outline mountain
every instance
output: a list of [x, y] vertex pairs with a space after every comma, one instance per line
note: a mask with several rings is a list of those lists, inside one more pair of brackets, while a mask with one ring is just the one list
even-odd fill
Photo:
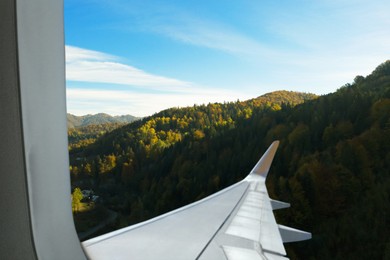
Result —
[[390, 259], [390, 240], [388, 233], [390, 224], [390, 60], [378, 66], [368, 77], [357, 76], [352, 84], [346, 84], [334, 93], [318, 97], [314, 96], [305, 99], [301, 92], [299, 102], [293, 102], [296, 93], [277, 92], [246, 101], [220, 104], [216, 103], [179, 109], [172, 108], [106, 133], [84, 148], [70, 150], [72, 186], [92, 187], [105, 200], [101, 203], [120, 214], [116, 228], [149, 218], [206, 196], [245, 177], [259, 158], [265, 148], [274, 140], [280, 140], [280, 145], [267, 180], [268, 191], [273, 198], [290, 202], [293, 207], [277, 213], [278, 222], [312, 232], [314, 239], [286, 246], [290, 259]]
[[76, 116], [68, 113], [67, 116], [68, 123], [68, 127], [71, 128], [80, 127], [90, 125], [94, 125], [110, 123], [129, 123], [137, 120], [141, 118], [133, 116], [132, 115], [112, 116], [109, 115], [104, 113], [100, 113], [93, 115], [90, 114], [82, 116]]
[[[314, 94], [286, 91], [276, 91], [256, 98], [241, 102], [240, 101], [221, 104], [217, 103], [183, 108], [170, 108], [122, 127], [109, 133], [92, 145], [86, 148], [83, 152], [84, 155], [104, 155], [112, 153], [119, 149], [121, 150], [130, 148], [136, 151], [146, 149], [147, 153], [162, 150], [182, 141], [185, 138], [194, 138], [213, 137], [234, 128], [237, 124], [250, 118], [254, 112], [258, 110], [265, 111], [275, 111], [280, 110], [285, 106], [293, 106], [318, 97]], [[114, 144], [120, 144], [120, 147], [115, 146]], [[104, 145], [111, 142], [110, 146]]]

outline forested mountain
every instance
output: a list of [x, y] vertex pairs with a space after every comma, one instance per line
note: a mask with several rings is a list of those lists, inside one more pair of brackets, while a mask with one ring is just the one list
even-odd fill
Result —
[[104, 113], [100, 113], [93, 115], [90, 114], [82, 116], [76, 116], [68, 113], [67, 116], [68, 128], [83, 127], [81, 126], [95, 125], [111, 123], [129, 123], [137, 120], [141, 118], [139, 118], [131, 115], [113, 116]]
[[172, 108], [117, 129], [102, 136], [84, 149], [71, 149], [71, 173], [74, 186], [93, 187], [104, 199], [102, 204], [122, 214], [115, 228], [121, 227], [162, 213], [208, 195], [245, 177], [271, 142], [277, 139], [281, 142], [267, 181], [270, 197], [292, 203], [292, 208], [276, 213], [280, 223], [313, 232], [313, 240], [288, 245], [288, 254], [291, 259], [390, 259], [390, 239], [388, 235], [390, 228], [390, 61], [386, 61], [367, 77], [357, 76], [352, 84], [346, 84], [336, 92], [316, 98], [311, 95], [282, 92], [277, 92], [248, 101], [222, 104], [212, 104], [179, 109]]

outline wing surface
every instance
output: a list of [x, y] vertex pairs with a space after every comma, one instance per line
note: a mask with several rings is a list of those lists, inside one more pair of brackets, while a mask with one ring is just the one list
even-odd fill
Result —
[[[289, 206], [285, 203], [271, 200], [265, 186], [265, 179], [267, 175], [279, 143], [274, 141], [250, 173], [247, 178], [227, 188], [204, 199], [147, 221], [100, 236], [83, 242], [84, 249], [91, 259], [226, 259], [232, 260], [249, 259], [287, 259], [283, 243], [303, 240], [311, 238], [311, 234], [306, 232], [278, 225], [275, 220], [273, 213], [273, 209]], [[282, 238], [283, 234], [288, 235], [287, 239]]]

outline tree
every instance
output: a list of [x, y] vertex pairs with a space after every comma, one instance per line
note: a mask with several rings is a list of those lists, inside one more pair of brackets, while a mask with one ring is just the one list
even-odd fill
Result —
[[83, 197], [83, 195], [80, 189], [81, 188], [77, 188], [79, 187], [75, 188], [73, 193], [72, 194], [72, 211], [74, 212], [78, 212], [80, 208], [81, 204], [81, 201]]

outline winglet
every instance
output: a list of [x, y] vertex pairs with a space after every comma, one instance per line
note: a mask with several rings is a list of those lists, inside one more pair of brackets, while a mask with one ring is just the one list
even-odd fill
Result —
[[259, 175], [265, 177], [267, 176], [269, 170], [273, 160], [275, 154], [279, 144], [279, 141], [274, 141], [267, 150], [255, 166], [250, 173], [250, 175]]

